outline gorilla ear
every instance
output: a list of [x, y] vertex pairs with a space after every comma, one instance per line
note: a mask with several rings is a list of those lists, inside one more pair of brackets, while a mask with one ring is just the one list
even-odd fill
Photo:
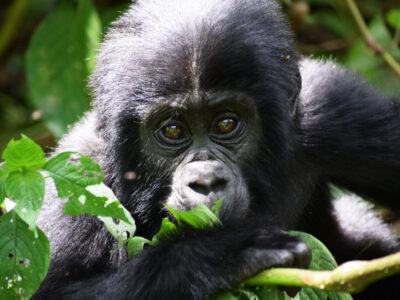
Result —
[[297, 111], [298, 100], [302, 85], [302, 80], [299, 69], [297, 69], [297, 71], [294, 77], [293, 84], [294, 84], [294, 88], [292, 92], [292, 94], [289, 99], [289, 103], [290, 115], [292, 117], [294, 117]]

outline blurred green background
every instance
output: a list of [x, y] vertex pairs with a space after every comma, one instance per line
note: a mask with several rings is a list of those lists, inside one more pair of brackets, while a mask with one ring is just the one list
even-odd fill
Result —
[[[35, 140], [47, 151], [51, 151], [57, 140], [82, 113], [90, 107], [90, 98], [86, 90], [87, 78], [95, 63], [95, 50], [109, 24], [132, 2], [127, 0], [12, 0], [1, 0], [0, 5], [0, 151], [2, 151], [9, 140], [23, 133]], [[283, 8], [289, 18], [296, 36], [298, 49], [305, 55], [332, 58], [357, 72], [384, 92], [400, 94], [400, 79], [377, 54], [367, 47], [350, 13], [345, 0], [281, 0]], [[374, 39], [400, 62], [400, 0], [385, 1], [366, 0], [356, 1]]]

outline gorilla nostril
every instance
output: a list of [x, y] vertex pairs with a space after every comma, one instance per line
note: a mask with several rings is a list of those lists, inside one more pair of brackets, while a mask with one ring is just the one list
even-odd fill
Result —
[[189, 187], [196, 192], [202, 194], [206, 196], [210, 193], [210, 189], [207, 185], [199, 184], [194, 182], [189, 184]]
[[211, 187], [211, 190], [215, 193], [221, 192], [225, 190], [227, 183], [228, 183], [227, 180], [223, 179], [219, 179], [213, 183]]

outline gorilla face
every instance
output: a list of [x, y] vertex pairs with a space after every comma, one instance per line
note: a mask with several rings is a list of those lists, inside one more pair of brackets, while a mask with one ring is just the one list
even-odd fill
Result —
[[[225, 197], [220, 215], [224, 221], [241, 219], [250, 213], [277, 215], [285, 214], [278, 203], [292, 203], [301, 198], [288, 184], [286, 161], [292, 159], [289, 152], [295, 142], [291, 109], [300, 89], [298, 56], [291, 46], [292, 39], [274, 2], [256, 1], [258, 5], [232, 5], [232, 1], [223, 1], [219, 4], [201, 7], [198, 1], [169, 1], [155, 5], [145, 2], [136, 4], [114, 24], [101, 48], [96, 69], [91, 79], [95, 102], [94, 107], [100, 118], [100, 134], [105, 143], [105, 181], [114, 191], [122, 203], [130, 210], [137, 221], [139, 234], [149, 234], [156, 231], [165, 212], [163, 203], [180, 210], [190, 209], [202, 203], [210, 207], [218, 198]], [[125, 179], [126, 172], [135, 172], [137, 177], [135, 181]], [[165, 9], [174, 17], [163, 17]], [[188, 18], [187, 11], [196, 14]], [[246, 27], [240, 22], [246, 18]]]
[[178, 210], [189, 210], [202, 203], [210, 207], [221, 197], [225, 199], [221, 208], [221, 219], [230, 220], [245, 217], [249, 206], [249, 193], [241, 169], [244, 161], [249, 158], [249, 153], [255, 153], [257, 146], [257, 133], [259, 133], [259, 119], [255, 109], [254, 101], [249, 97], [235, 93], [213, 93], [195, 94], [194, 93], [174, 97], [170, 100], [165, 99], [156, 105], [145, 118], [140, 130], [140, 140], [144, 141], [147, 159], [156, 166], [162, 164], [166, 169], [171, 179], [171, 192], [164, 203]]

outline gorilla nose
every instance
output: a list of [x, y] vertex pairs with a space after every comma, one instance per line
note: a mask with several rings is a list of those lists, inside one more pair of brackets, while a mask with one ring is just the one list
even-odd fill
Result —
[[202, 180], [198, 180], [189, 184], [189, 187], [196, 192], [205, 196], [209, 195], [212, 192], [216, 194], [218, 194], [224, 191], [227, 185], [227, 180], [220, 178], [221, 179], [216, 178], [213, 180], [205, 180], [207, 181]]
[[207, 205], [211, 205], [221, 197], [226, 197], [233, 187], [231, 183], [230, 170], [221, 162], [214, 160], [207, 160], [205, 161], [195, 161], [188, 164], [181, 170], [180, 176], [174, 177], [174, 183], [176, 186], [176, 191], [180, 194], [180, 198], [185, 199], [185, 206], [195, 206], [203, 203]]

